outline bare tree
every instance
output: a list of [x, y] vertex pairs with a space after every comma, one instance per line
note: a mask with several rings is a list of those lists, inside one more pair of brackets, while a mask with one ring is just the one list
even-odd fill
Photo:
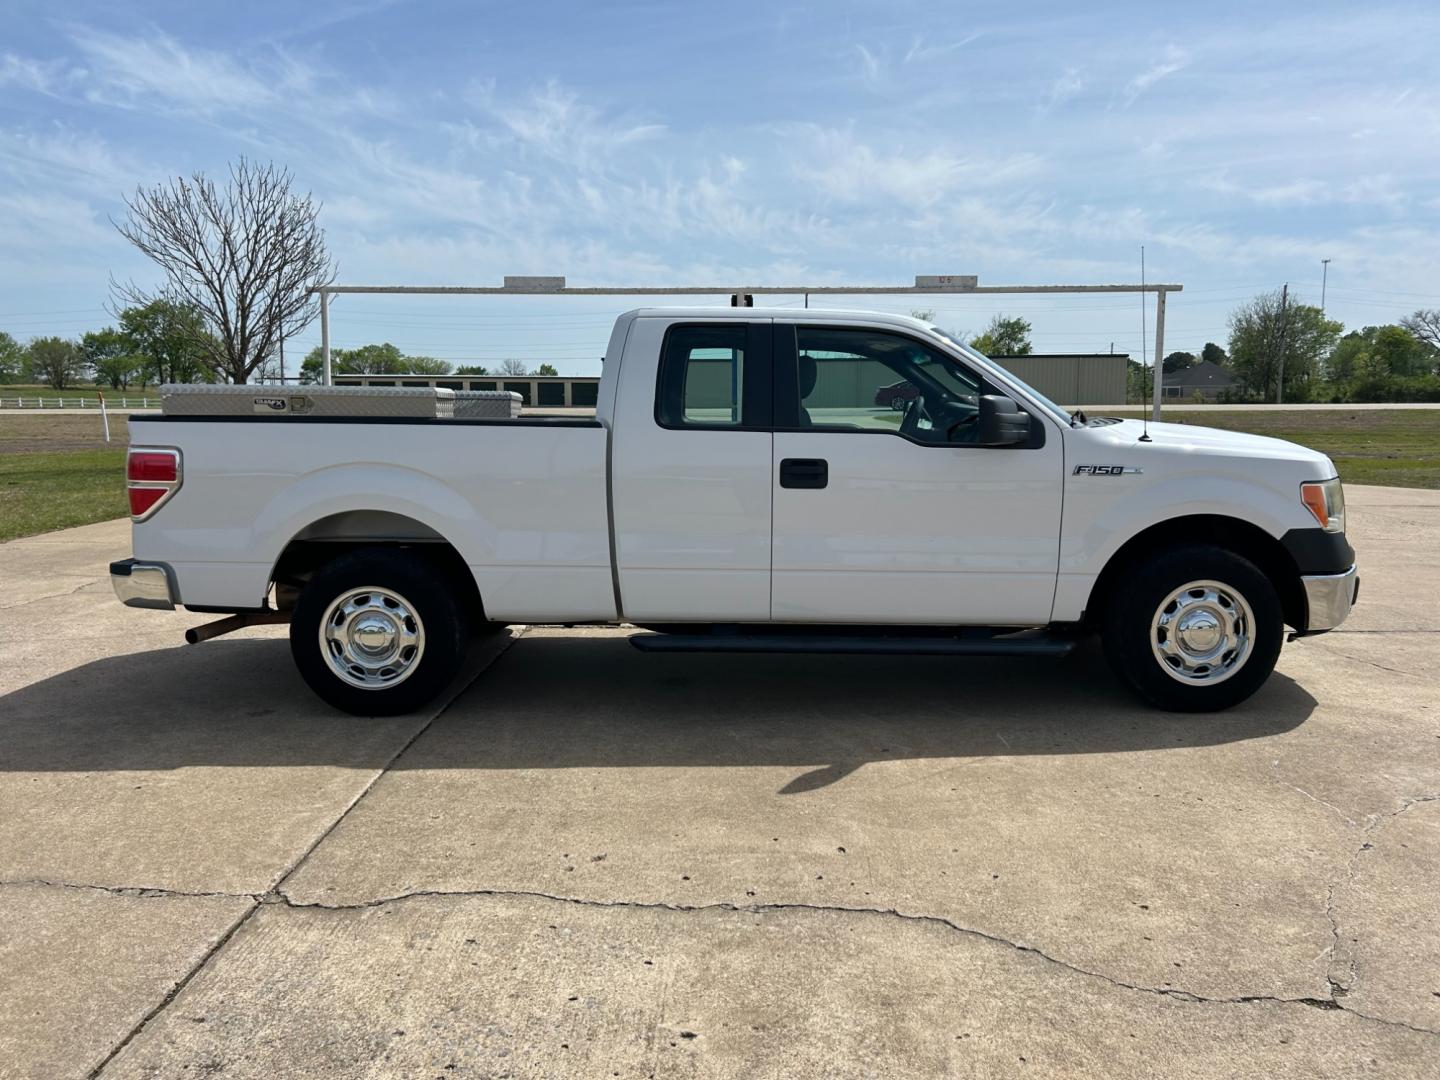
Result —
[[202, 173], [136, 192], [127, 202], [126, 221], [114, 223], [119, 232], [159, 265], [166, 275], [166, 286], [155, 292], [130, 284], [112, 286], [122, 306], [143, 306], [159, 299], [177, 301], [201, 312], [210, 332], [196, 338], [208, 365], [218, 376], [242, 384], [276, 352], [282, 339], [302, 331], [318, 313], [318, 301], [308, 290], [334, 281], [335, 267], [326, 250], [318, 221], [319, 205], [307, 195], [291, 193], [292, 174], [271, 164], [261, 166], [243, 158], [229, 169], [229, 183], [222, 189]]
[[501, 364], [499, 370], [500, 374], [510, 376], [517, 376], [524, 375], [528, 373], [527, 365], [521, 360], [513, 358], [507, 358]]
[[1418, 340], [1429, 346], [1432, 351], [1440, 351], [1440, 309], [1419, 309], [1409, 316], [1401, 319], [1400, 324]]

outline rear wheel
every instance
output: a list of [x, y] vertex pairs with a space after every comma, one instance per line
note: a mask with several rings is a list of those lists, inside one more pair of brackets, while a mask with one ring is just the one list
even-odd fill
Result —
[[459, 667], [468, 630], [454, 590], [434, 566], [400, 550], [374, 548], [345, 555], [318, 571], [298, 598], [290, 626], [291, 651], [299, 671], [313, 691], [328, 703], [351, 714], [377, 716], [410, 712], [428, 703], [450, 682]]
[[1218, 547], [1196, 545], [1167, 550], [1151, 556], [1118, 589], [1105, 608], [1101, 630], [1107, 658], [1118, 675], [1144, 698], [1163, 709], [1188, 712], [1219, 711], [1245, 700], [1261, 686], [1276, 665], [1283, 636], [1283, 618], [1278, 594], [1272, 582], [1252, 563], [1235, 553]]

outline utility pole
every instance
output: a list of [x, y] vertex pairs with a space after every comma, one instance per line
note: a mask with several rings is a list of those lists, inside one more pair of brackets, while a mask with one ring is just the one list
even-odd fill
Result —
[[1279, 316], [1279, 346], [1276, 401], [1277, 405], [1283, 403], [1283, 382], [1286, 327], [1286, 316], [1288, 304], [1288, 282], [1283, 285]]
[[1328, 265], [1331, 260], [1330, 258], [1321, 259], [1322, 265], [1322, 287], [1321, 310], [1322, 316], [1325, 309], [1326, 288], [1328, 277]]

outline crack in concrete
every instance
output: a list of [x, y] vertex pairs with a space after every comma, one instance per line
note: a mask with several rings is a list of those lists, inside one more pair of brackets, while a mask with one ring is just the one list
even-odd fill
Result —
[[[1358, 960], [1357, 950], [1353, 948], [1346, 949], [1342, 937], [1339, 917], [1335, 909], [1335, 895], [1338, 888], [1352, 886], [1356, 877], [1361, 856], [1374, 848], [1373, 834], [1382, 824], [1404, 814], [1416, 805], [1440, 800], [1440, 794], [1426, 794], [1402, 798], [1400, 807], [1387, 814], [1373, 814], [1362, 828], [1363, 841], [1348, 858], [1346, 876], [1342, 885], [1331, 884], [1327, 890], [1326, 914], [1332, 930], [1332, 943], [1326, 950], [1329, 954], [1326, 969], [1326, 978], [1331, 990], [1331, 999], [1336, 1000], [1355, 991], [1358, 980], [1357, 970]], [[1345, 970], [1342, 976], [1337, 977], [1336, 966], [1343, 958]], [[1411, 1027], [1398, 1021], [1384, 1021]], [[1430, 1031], [1434, 1029], [1415, 1028], [1415, 1030]]]
[[429, 717], [380, 768], [360, 792], [344, 809], [275, 881], [270, 890], [253, 901], [233, 924], [172, 988], [88, 1074], [87, 1080], [98, 1080], [105, 1070], [170, 1004], [200, 973], [261, 907], [284, 895], [279, 891], [286, 880], [300, 868], [316, 849], [358, 805], [395, 763], [449, 708], [471, 686], [524, 634], [526, 630], [522, 629], [513, 634], [461, 685], [435, 709]]
[[1303, 788], [1280, 778], [1278, 775], [1274, 775], [1281, 764], [1281, 760], [1277, 759], [1272, 762], [1270, 769], [1272, 781], [1298, 793], [1313, 802], [1332, 811], [1350, 826], [1359, 827], [1360, 823], [1348, 816], [1343, 810]]
[[1261, 994], [1213, 997], [1170, 987], [1153, 987], [1129, 982], [1056, 957], [1035, 946], [1011, 940], [1000, 935], [957, 923], [943, 916], [905, 912], [892, 908], [796, 903], [782, 903], [749, 905], [726, 902], [690, 905], [658, 901], [606, 900], [551, 894], [539, 891], [477, 889], [473, 890], [422, 890], [348, 904], [300, 903], [277, 890], [278, 902], [293, 910], [358, 911], [411, 900], [475, 897], [527, 898], [588, 907], [695, 913], [717, 911], [751, 914], [796, 911], [887, 917], [940, 926], [957, 933], [1024, 953], [1081, 976], [1105, 982], [1118, 989], [1161, 996], [1190, 1003], [1224, 1005], [1257, 1004], [1301, 1005], [1326, 1011], [1343, 1011], [1362, 1019], [1423, 1034], [1440, 1036], [1440, 1029], [1425, 1028], [1355, 1010], [1335, 998], [1300, 997], [1292, 998]]
[[1424, 677], [1417, 673], [1396, 668], [1365, 658], [1355, 656], [1333, 648], [1325, 648], [1321, 646], [1322, 650], [1336, 656], [1350, 660], [1354, 662], [1365, 664], [1387, 672], [1399, 674], [1415, 678]]
[[264, 893], [237, 893], [221, 891], [192, 891], [172, 889], [165, 887], [84, 883], [77, 883], [38, 878], [0, 880], [0, 887], [45, 887], [78, 891], [94, 891], [113, 895], [142, 898], [216, 898], [239, 899], [260, 902]]
[[12, 610], [38, 603], [51, 599], [67, 597], [74, 595], [86, 588], [97, 585], [107, 580], [107, 578], [98, 578], [81, 583], [74, 588], [67, 591], [48, 594], [30, 599], [8, 604], [0, 605], [0, 610]]

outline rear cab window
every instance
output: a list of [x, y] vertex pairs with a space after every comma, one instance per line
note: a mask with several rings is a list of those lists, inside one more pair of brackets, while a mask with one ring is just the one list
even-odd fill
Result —
[[728, 320], [724, 322], [674, 325], [667, 331], [662, 348], [657, 383], [655, 418], [660, 427], [677, 428], [751, 430], [768, 429], [770, 422], [770, 324]]

